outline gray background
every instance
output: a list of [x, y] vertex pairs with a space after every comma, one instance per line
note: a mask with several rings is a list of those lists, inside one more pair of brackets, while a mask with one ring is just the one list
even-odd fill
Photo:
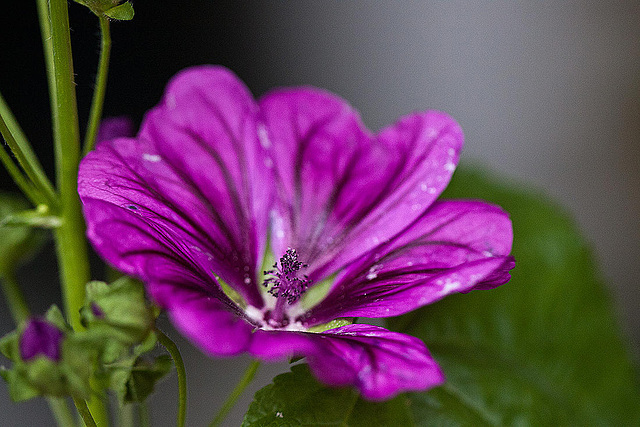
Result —
[[[227, 35], [215, 31], [215, 24], [226, 19], [216, 2], [198, 2], [175, 11], [174, 20], [159, 21], [155, 31], [129, 39], [131, 44], [146, 42], [137, 49], [161, 49], [178, 33], [182, 59], [158, 61], [159, 75], [142, 75], [119, 55], [118, 40], [114, 35], [114, 69], [106, 106], [107, 116], [128, 108], [127, 97], [114, 98], [119, 85], [134, 85], [128, 97], [151, 97], [145, 108], [154, 105], [167, 78], [181, 67], [207, 62], [226, 62], [240, 75], [257, 95], [274, 86], [308, 84], [324, 87], [343, 96], [359, 109], [366, 124], [375, 130], [412, 111], [433, 108], [448, 112], [460, 122], [467, 140], [462, 162], [482, 164], [514, 182], [530, 184], [560, 201], [575, 218], [594, 247], [603, 273], [614, 295], [620, 321], [637, 356], [640, 345], [640, 190], [640, 4], [636, 2], [457, 2], [300, 2], [253, 2], [236, 4], [228, 19], [232, 28]], [[187, 360], [190, 392], [188, 425], [206, 425], [242, 373], [248, 359], [209, 360], [174, 334]], [[49, 419], [46, 407], [40, 402], [10, 405], [5, 387], [0, 387], [0, 424], [22, 426], [42, 425], [41, 419]], [[174, 425], [176, 390], [174, 375], [161, 385], [159, 394], [152, 398], [155, 425]], [[252, 389], [228, 419], [228, 425], [239, 424], [252, 391], [268, 383], [273, 375], [286, 369], [286, 364], [271, 365], [261, 370]], [[43, 280], [30, 271], [23, 271], [31, 293], [36, 293]], [[150, 7], [138, 1], [136, 18], [129, 28], [143, 22]], [[226, 44], [233, 47], [235, 55], [217, 59]], [[2, 307], [3, 332], [10, 329], [6, 308]], [[34, 304], [42, 311], [49, 300]], [[121, 64], [129, 64], [127, 81]], [[126, 112], [139, 117], [141, 111]]]

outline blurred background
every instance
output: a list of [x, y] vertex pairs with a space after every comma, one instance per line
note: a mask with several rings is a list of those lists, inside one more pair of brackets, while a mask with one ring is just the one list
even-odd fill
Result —
[[[182, 68], [203, 63], [223, 64], [237, 73], [257, 97], [275, 86], [312, 85], [326, 88], [349, 100], [361, 112], [364, 122], [374, 131], [415, 110], [434, 109], [446, 111], [460, 122], [467, 139], [462, 163], [483, 165], [509, 181], [543, 190], [567, 208], [592, 244], [616, 303], [618, 318], [636, 358], [640, 352], [640, 144], [640, 2], [612, 2], [471, 2], [307, 2], [224, 2], [193, 0], [188, 2], [134, 1], [136, 15], [133, 21], [112, 23], [112, 60], [104, 116], [128, 115], [139, 123], [145, 111], [157, 103], [169, 78]], [[0, 90], [30, 138], [47, 171], [53, 177], [53, 158], [46, 82], [35, 2], [21, 1], [5, 7], [0, 15]], [[241, 375], [249, 359], [210, 360], [172, 331], [165, 318], [161, 323], [177, 341], [186, 359], [189, 385], [189, 425], [206, 425]], [[80, 5], [69, 4], [81, 123], [87, 121], [99, 45], [97, 19]], [[60, 300], [53, 247], [50, 243], [42, 256], [20, 272], [33, 312], [44, 312], [49, 305]], [[4, 386], [0, 386], [0, 412], [7, 426], [47, 425], [50, 415], [42, 400], [13, 405]], [[175, 373], [161, 384], [151, 403], [155, 425], [173, 425], [177, 396]], [[264, 366], [245, 398], [228, 419], [228, 425], [238, 425], [254, 391], [270, 382], [273, 376], [288, 369], [286, 363]], [[14, 328], [3, 300], [0, 304], [0, 335]], [[4, 169], [0, 173], [0, 190], [15, 189]]]

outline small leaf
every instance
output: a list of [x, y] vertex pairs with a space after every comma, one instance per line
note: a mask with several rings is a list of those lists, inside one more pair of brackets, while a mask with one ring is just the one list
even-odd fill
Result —
[[132, 368], [128, 382], [126, 384], [126, 392], [124, 398], [125, 403], [136, 402], [143, 402], [153, 392], [156, 383], [169, 373], [173, 365], [171, 357], [167, 355], [159, 355], [152, 363], [142, 358], [138, 358]]
[[328, 388], [319, 383], [309, 371], [308, 365], [293, 365], [290, 372], [276, 376], [273, 382], [256, 393], [254, 400], [244, 418], [242, 426], [298, 426], [302, 425], [371, 426], [410, 426], [414, 425], [408, 406], [409, 402], [404, 395], [386, 402], [379, 403], [367, 402], [359, 399], [357, 392], [349, 388]]
[[127, 2], [123, 3], [119, 5], [104, 11], [104, 14], [110, 18], [118, 20], [129, 20], [133, 19], [134, 15], [134, 11], [133, 7], [131, 3], [127, 1]]

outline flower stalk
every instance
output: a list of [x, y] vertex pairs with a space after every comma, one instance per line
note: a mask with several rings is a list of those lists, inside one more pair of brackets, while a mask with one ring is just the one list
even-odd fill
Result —
[[220, 426], [228, 414], [235, 405], [240, 397], [243, 393], [248, 385], [252, 382], [261, 363], [257, 360], [253, 360], [246, 370], [243, 376], [223, 405], [215, 417], [210, 424], [210, 427], [215, 427]]
[[177, 419], [176, 423], [178, 427], [184, 427], [186, 418], [186, 401], [187, 397], [186, 378], [186, 372], [183, 360], [178, 348], [172, 340], [162, 332], [160, 330], [156, 330], [158, 341], [167, 349], [173, 360], [175, 365], [178, 378], [179, 396], [179, 402]]
[[102, 115], [104, 101], [106, 92], [111, 46], [110, 25], [109, 20], [106, 16], [102, 15], [99, 19], [101, 35], [101, 46], [96, 85], [93, 95], [88, 125], [84, 142], [84, 155], [93, 149]]
[[[86, 427], [97, 427], [96, 421], [94, 419], [87, 405], [86, 401], [82, 399], [74, 398], [73, 400], [77, 410], [81, 417]], [[103, 425], [102, 423], [99, 425]]]
[[[53, 95], [52, 112], [57, 180], [60, 197], [62, 225], [55, 232], [60, 270], [62, 290], [67, 318], [74, 330], [82, 330], [79, 312], [84, 303], [85, 285], [90, 279], [90, 274], [84, 221], [77, 192], [77, 175], [80, 156], [80, 141], [77, 106], [73, 74], [68, 8], [67, 0], [50, 0], [49, 9], [51, 44], [45, 42], [45, 49], [52, 49], [51, 54], [44, 55], [47, 62], [47, 70], [54, 75], [48, 81], [56, 87], [50, 91]], [[102, 426], [108, 425], [107, 411], [100, 397], [93, 397], [89, 402], [91, 418], [82, 413], [86, 424], [88, 419], [95, 420]], [[77, 409], [81, 411], [87, 407], [85, 402], [75, 401]]]
[[73, 416], [70, 411], [66, 401], [64, 398], [60, 398], [48, 397], [47, 401], [56, 421], [57, 425], [60, 427], [74, 427], [76, 424]]
[[0, 279], [7, 303], [15, 324], [19, 325], [29, 317], [30, 312], [19, 286], [13, 275], [4, 274]]
[[[44, 203], [56, 208], [58, 202], [56, 193], [51, 183], [46, 176], [41, 165], [31, 147], [29, 142], [14, 116], [2, 96], [0, 94], [0, 132], [22, 168], [27, 178], [33, 186], [35, 191], [24, 192], [35, 204]], [[9, 170], [16, 168], [9, 165], [7, 160], [3, 157], [3, 162], [16, 182], [22, 190], [26, 186], [23, 181], [24, 176], [20, 173], [21, 178], [17, 176], [15, 171]]]

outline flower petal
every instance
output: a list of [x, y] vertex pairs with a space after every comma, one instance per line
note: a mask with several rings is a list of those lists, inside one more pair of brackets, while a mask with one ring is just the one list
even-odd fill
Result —
[[[148, 113], [137, 139], [121, 139], [101, 144], [83, 160], [80, 170], [79, 191], [84, 204], [89, 236], [99, 253], [118, 268], [128, 272], [132, 269], [125, 251], [134, 251], [140, 236], [133, 228], [127, 229], [129, 236], [112, 236], [113, 241], [125, 241], [122, 247], [96, 236], [103, 233], [107, 218], [90, 205], [97, 200], [108, 202], [122, 211], [113, 215], [130, 217], [132, 210], [147, 225], [142, 240], [155, 239], [163, 245], [181, 246], [172, 253], [179, 259], [205, 259], [200, 268], [210, 279], [214, 273], [240, 293], [248, 303], [260, 308], [263, 303], [256, 283], [266, 241], [269, 197], [268, 169], [264, 167], [256, 130], [256, 106], [247, 89], [230, 71], [218, 67], [198, 67], [181, 72], [171, 81], [161, 104]], [[141, 260], [134, 273], [143, 280], [150, 274]]]
[[338, 317], [385, 317], [399, 315], [436, 301], [453, 292], [467, 292], [474, 289], [488, 289], [504, 283], [510, 279], [509, 271], [514, 265], [513, 258], [509, 256], [512, 242], [512, 226], [507, 214], [498, 207], [479, 201], [460, 201], [437, 201], [422, 217], [391, 241], [364, 255], [341, 273], [326, 298], [305, 314], [301, 320], [313, 324], [323, 323]]
[[297, 355], [306, 356], [311, 369], [315, 376], [324, 383], [333, 386], [354, 386], [361, 392], [363, 397], [370, 400], [381, 400], [390, 398], [400, 392], [407, 391], [422, 391], [444, 383], [444, 376], [422, 341], [408, 335], [392, 332], [380, 327], [363, 324], [353, 324], [319, 333], [272, 331], [257, 331], [254, 335], [250, 351], [254, 356], [268, 360], [276, 360]]
[[336, 271], [352, 260], [391, 238], [418, 217], [432, 203], [448, 182], [457, 162], [462, 143], [462, 132], [453, 120], [439, 112], [418, 113], [404, 118], [375, 137], [363, 126], [357, 114], [346, 102], [331, 94], [310, 88], [272, 92], [260, 101], [261, 116], [266, 126], [264, 141], [271, 152], [276, 178], [277, 200], [273, 218], [272, 247], [277, 257], [289, 247], [296, 249], [302, 260], [310, 264], [308, 275], [313, 280], [318, 280]]
[[253, 326], [244, 319], [241, 315], [222, 303], [219, 299], [214, 298], [197, 288], [186, 287], [183, 281], [176, 283], [166, 281], [162, 283], [155, 282], [150, 288], [150, 292], [155, 300], [166, 309], [173, 325], [186, 337], [207, 354], [211, 356], [234, 356], [247, 350], [251, 338]]
[[129, 117], [125, 116], [120, 116], [116, 117], [110, 117], [102, 119], [99, 126], [96, 138], [96, 144], [100, 144], [102, 142], [123, 137], [132, 137], [135, 133], [133, 123]]

